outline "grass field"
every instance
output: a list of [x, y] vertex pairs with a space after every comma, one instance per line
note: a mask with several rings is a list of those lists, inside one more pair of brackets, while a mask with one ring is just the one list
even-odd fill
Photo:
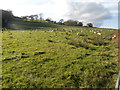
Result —
[[[117, 60], [118, 62], [117, 56], [118, 52], [117, 54], [118, 48], [116, 40], [112, 40], [112, 37], [116, 30], [104, 29], [91, 28], [79, 27], [69, 27], [65, 26], [63, 27], [45, 27], [41, 29], [25, 30], [9, 30], [3, 31], [2, 36], [3, 34], [2, 43], [3, 43], [2, 50], [3, 51], [2, 56], [2, 78], [3, 78], [2, 82], [3, 88], [42, 88], [65, 88], [63, 87], [72, 88], [77, 88], [75, 87], [84, 88], [88, 88], [92, 87], [94, 88], [105, 87], [114, 88], [115, 86], [118, 75]], [[97, 34], [101, 32], [101, 35]]]

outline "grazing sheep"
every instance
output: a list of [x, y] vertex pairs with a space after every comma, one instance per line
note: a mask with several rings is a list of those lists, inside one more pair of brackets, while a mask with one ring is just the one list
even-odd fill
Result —
[[51, 32], [54, 32], [56, 30], [51, 30]]
[[68, 32], [71, 32], [71, 30], [68, 30]]
[[78, 32], [77, 35], [80, 35]]
[[96, 32], [92, 32], [95, 34], [96, 34]]
[[69, 32], [67, 29], [66, 32]]
[[101, 35], [101, 33], [96, 33], [99, 35]]
[[70, 30], [70, 32], [73, 32], [73, 30]]
[[24, 32], [26, 31], [22, 31], [20, 32]]
[[46, 32], [46, 30], [43, 31]]
[[116, 39], [117, 37], [117, 35], [113, 35], [112, 39]]

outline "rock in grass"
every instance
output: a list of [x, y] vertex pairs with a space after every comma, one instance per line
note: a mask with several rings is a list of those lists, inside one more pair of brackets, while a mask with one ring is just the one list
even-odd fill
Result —
[[45, 52], [42, 52], [38, 51], [34, 53], [34, 55], [38, 55], [45, 54]]

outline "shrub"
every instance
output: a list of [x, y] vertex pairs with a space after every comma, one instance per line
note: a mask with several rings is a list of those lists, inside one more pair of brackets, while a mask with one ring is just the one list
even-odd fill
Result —
[[89, 27], [93, 27], [93, 24], [92, 23], [88, 23], [87, 26]]

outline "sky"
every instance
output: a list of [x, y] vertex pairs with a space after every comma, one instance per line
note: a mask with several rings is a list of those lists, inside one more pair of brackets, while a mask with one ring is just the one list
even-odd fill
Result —
[[90, 22], [94, 24], [93, 25], [97, 27], [110, 28], [118, 28], [118, 4], [119, 0], [84, 0], [1, 0], [0, 9], [8, 10], [6, 9], [12, 10], [14, 15], [17, 16], [22, 16], [38, 14], [43, 13], [43, 17], [44, 19], [49, 18], [53, 19], [51, 20], [59, 21], [60, 19], [64, 19], [65, 21], [69, 19], [77, 20], [83, 22], [84, 26], [85, 25]]

